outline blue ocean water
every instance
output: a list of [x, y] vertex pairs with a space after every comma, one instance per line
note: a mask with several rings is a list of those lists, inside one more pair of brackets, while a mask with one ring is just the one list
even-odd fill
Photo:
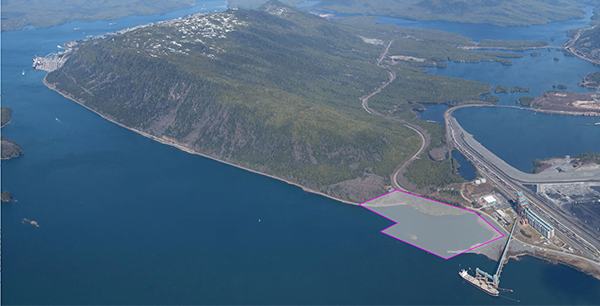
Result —
[[[116, 26], [108, 26], [108, 21], [76, 22], [51, 28], [2, 33], [2, 105], [13, 108], [11, 123], [1, 130], [4, 136], [21, 144], [25, 152], [22, 157], [2, 162], [2, 189], [11, 191], [19, 202], [2, 205], [2, 302], [7, 305], [58, 304], [470, 304], [508, 304], [509, 300], [491, 298], [463, 282], [457, 275], [459, 268], [470, 267], [492, 270], [496, 263], [481, 256], [466, 253], [447, 261], [414, 248], [380, 233], [390, 222], [364, 209], [305, 192], [297, 187], [160, 144], [111, 123], [45, 87], [41, 82], [45, 72], [31, 70], [32, 57], [56, 50], [56, 46], [85, 35], [98, 34], [144, 23], [173, 18], [198, 11], [205, 2], [198, 2], [195, 8], [157, 16], [133, 16], [119, 19]], [[502, 286], [516, 290], [511, 296], [526, 304], [596, 304], [600, 299], [600, 282], [568, 267], [549, 264], [531, 257], [518, 262], [511, 261], [503, 270]], [[207, 1], [207, 9], [223, 9], [224, 1]], [[21, 223], [23, 218], [39, 221], [39, 228]]]

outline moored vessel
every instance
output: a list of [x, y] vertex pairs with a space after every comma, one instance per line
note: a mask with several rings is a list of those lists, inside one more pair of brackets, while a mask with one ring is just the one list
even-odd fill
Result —
[[490, 295], [495, 297], [499, 296], [499, 291], [490, 283], [486, 281], [483, 277], [476, 275], [476, 277], [469, 275], [467, 271], [463, 269], [459, 273], [460, 276], [466, 281], [472, 285], [476, 287]]

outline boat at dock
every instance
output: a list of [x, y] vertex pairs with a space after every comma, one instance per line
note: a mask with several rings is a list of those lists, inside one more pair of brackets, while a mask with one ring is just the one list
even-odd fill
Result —
[[[500, 277], [502, 270], [506, 253], [509, 247], [510, 242], [519, 219], [516, 217], [513, 222], [512, 228], [508, 237], [506, 244], [498, 262], [498, 266], [496, 270], [495, 274], [492, 275], [478, 268], [475, 269], [475, 277], [469, 275], [467, 271], [463, 269], [458, 273], [461, 277], [472, 285], [476, 287], [490, 295], [495, 297], [499, 296], [499, 289]], [[500, 290], [512, 292], [512, 290], [508, 289], [500, 289]]]
[[499, 291], [489, 282], [483, 277], [476, 275], [476, 277], [471, 276], [467, 271], [463, 269], [459, 272], [459, 276], [472, 285], [476, 287], [490, 295], [495, 297], [499, 296]]

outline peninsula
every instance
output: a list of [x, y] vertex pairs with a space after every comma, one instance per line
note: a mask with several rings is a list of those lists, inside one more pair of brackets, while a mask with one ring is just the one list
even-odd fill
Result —
[[[361, 106], [361, 98], [381, 90], [369, 103], [377, 111], [412, 120], [421, 102], [458, 104], [491, 92], [491, 84], [427, 74], [420, 66], [430, 66], [447, 60], [472, 62], [495, 61], [503, 64], [510, 63], [506, 58], [523, 56], [519, 54], [468, 50], [463, 47], [476, 45], [472, 40], [453, 33], [373, 25], [373, 20], [360, 18], [335, 22], [294, 9], [274, 0], [256, 10], [231, 9], [221, 13], [193, 15], [185, 18], [142, 26], [66, 44], [66, 51], [58, 55], [55, 65], [43, 65], [58, 68], [47, 75], [45, 82], [50, 87], [110, 120], [147, 136], [193, 152], [278, 178], [345, 201], [358, 203], [383, 193], [391, 183], [391, 176], [395, 168], [403, 164], [418, 151], [421, 141], [413, 129], [367, 113]], [[435, 135], [428, 150], [440, 145], [444, 137], [440, 126], [417, 120], [412, 125]], [[434, 173], [445, 170], [446, 164], [433, 164]], [[358, 20], [364, 25], [360, 29], [347, 24]], [[400, 60], [402, 56], [420, 58], [424, 61]]]
[[[480, 96], [492, 93], [490, 84], [423, 73], [423, 67], [435, 67], [446, 61], [471, 62], [491, 61], [506, 65], [512, 64], [508, 59], [524, 55], [507, 52], [476, 51], [477, 44], [465, 37], [447, 32], [375, 25], [372, 18], [362, 16], [331, 20], [299, 11], [276, 1], [271, 1], [256, 10], [233, 9], [213, 14], [198, 14], [174, 20], [141, 26], [65, 44], [65, 51], [51, 58], [35, 60], [50, 71], [44, 81], [47, 86], [107, 119], [142, 135], [172, 146], [301, 186], [306, 190], [354, 204], [379, 196], [389, 189], [409, 189], [457, 205], [476, 205], [476, 198], [462, 193], [467, 184], [456, 174], [457, 162], [443, 153], [458, 150], [508, 199], [515, 199], [525, 184], [576, 183], [582, 180], [599, 180], [598, 172], [526, 174], [514, 169], [469, 137], [451, 115], [453, 109], [470, 105], [493, 107], [493, 102], [485, 102]], [[525, 190], [535, 210], [560, 230], [561, 248], [573, 247], [575, 254], [559, 253], [597, 266], [597, 240], [581, 227], [562, 217], [552, 218], [544, 201]], [[446, 127], [417, 119], [413, 110], [423, 109], [423, 102], [455, 105], [444, 117]], [[493, 41], [495, 47], [527, 43]], [[489, 211], [481, 210], [482, 217], [491, 219]], [[529, 91], [515, 85], [514, 91]]]

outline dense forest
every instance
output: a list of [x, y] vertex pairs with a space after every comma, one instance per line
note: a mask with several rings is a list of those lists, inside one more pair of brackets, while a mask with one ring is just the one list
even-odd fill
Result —
[[[49, 73], [45, 80], [48, 86], [62, 92], [113, 121], [186, 147], [203, 154], [285, 179], [340, 198], [358, 202], [380, 194], [390, 182], [391, 173], [418, 150], [421, 140], [413, 131], [400, 124], [369, 114], [362, 108], [360, 99], [386, 82], [389, 77], [385, 69], [377, 65], [378, 58], [389, 44], [389, 54], [382, 62], [393, 67], [398, 78], [372, 99], [373, 108], [386, 112], [394, 112], [408, 120], [414, 120], [413, 109], [423, 109], [422, 103], [441, 103], [455, 105], [491, 92], [490, 84], [427, 74], [421, 66], [436, 65], [447, 60], [476, 62], [492, 60], [506, 65], [506, 58], [523, 56], [513, 53], [472, 51], [462, 47], [476, 45], [469, 39], [452, 33], [374, 25], [374, 19], [358, 17], [335, 22], [294, 9], [275, 0], [256, 10], [231, 9], [224, 12], [205, 15], [200, 14], [143, 27], [98, 43], [81, 45], [60, 69]], [[417, 164], [413, 167], [430, 167], [429, 185], [456, 181], [446, 174], [453, 164], [449, 161], [436, 164]], [[439, 126], [418, 120], [414, 123], [423, 126], [432, 133], [434, 147], [445, 142], [444, 130]], [[408, 56], [424, 58], [419, 62], [400, 60]]]

